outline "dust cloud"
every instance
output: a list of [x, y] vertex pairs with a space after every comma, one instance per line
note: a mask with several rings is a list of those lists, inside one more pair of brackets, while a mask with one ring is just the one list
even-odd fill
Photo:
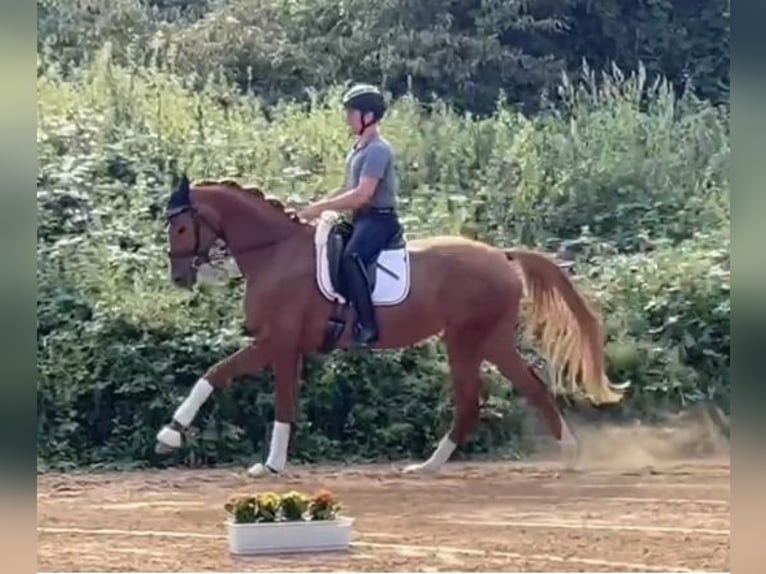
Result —
[[599, 423], [571, 417], [569, 423], [579, 442], [579, 451], [571, 463], [574, 469], [638, 469], [698, 459], [729, 459], [728, 421], [724, 415], [714, 407], [701, 405], [680, 414], [666, 416], [662, 424], [635, 424]]
[[[639, 421], [623, 422], [607, 421], [591, 412], [586, 415], [570, 412], [564, 416], [578, 441], [578, 452], [565, 455], [566, 467], [575, 470], [638, 470], [702, 459], [717, 460], [729, 460], [728, 419], [718, 408], [707, 405], [698, 405], [678, 414], [668, 414], [661, 417], [662, 422], [651, 424]], [[536, 461], [561, 460], [562, 452], [540, 420], [526, 420], [525, 424], [526, 442], [532, 451], [530, 459]], [[529, 415], [533, 419], [540, 419], [532, 410]]]

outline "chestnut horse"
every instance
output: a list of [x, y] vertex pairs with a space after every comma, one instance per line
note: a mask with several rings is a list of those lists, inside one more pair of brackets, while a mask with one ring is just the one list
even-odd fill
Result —
[[[526, 250], [502, 249], [461, 237], [436, 237], [408, 242], [400, 238], [399, 254], [406, 253], [407, 291], [393, 304], [376, 306], [381, 335], [375, 349], [393, 349], [414, 345], [434, 335], [444, 335], [451, 375], [455, 410], [451, 427], [427, 461], [407, 467], [406, 472], [437, 472], [457, 447], [465, 442], [479, 420], [480, 368], [484, 360], [494, 364], [541, 413], [551, 433], [569, 453], [577, 444], [546, 385], [524, 361], [516, 349], [516, 330], [523, 295], [529, 318], [525, 325], [552, 365], [554, 390], [583, 394], [595, 403], [619, 402], [624, 388], [611, 384], [604, 373], [603, 332], [600, 320], [558, 265], [541, 254]], [[278, 473], [285, 469], [291, 425], [296, 416], [300, 366], [304, 354], [330, 348], [350, 349], [353, 337], [338, 311], [346, 308], [318, 288], [320, 278], [317, 236], [319, 227], [300, 221], [293, 211], [256, 189], [244, 188], [232, 181], [203, 182], [191, 187], [185, 175], [170, 197], [166, 211], [172, 280], [178, 287], [190, 288], [196, 283], [198, 264], [209, 260], [210, 249], [217, 240], [223, 240], [246, 281], [244, 308], [247, 327], [255, 340], [211, 367], [197, 383], [176, 411], [171, 422], [157, 433], [157, 452], [165, 453], [182, 445], [182, 434], [213, 390], [226, 388], [235, 377], [271, 367], [275, 377], [275, 418], [268, 459], [249, 468], [252, 477]]]

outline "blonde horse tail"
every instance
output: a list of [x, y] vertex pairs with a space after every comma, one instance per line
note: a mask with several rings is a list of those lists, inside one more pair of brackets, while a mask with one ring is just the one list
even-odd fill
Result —
[[605, 373], [604, 344], [604, 333], [600, 318], [576, 289], [565, 272], [554, 262], [542, 254], [526, 250], [505, 250], [506, 258], [519, 266], [523, 275], [525, 290], [524, 306], [528, 312], [526, 327], [528, 334], [539, 343], [552, 368], [553, 374], [552, 381], [554, 393], [563, 391], [572, 394], [584, 393], [592, 402], [599, 404], [620, 402], [626, 387], [612, 384]]

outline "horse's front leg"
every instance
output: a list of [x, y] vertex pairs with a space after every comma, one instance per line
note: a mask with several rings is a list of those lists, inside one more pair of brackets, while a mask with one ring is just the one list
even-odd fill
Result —
[[287, 462], [287, 452], [290, 435], [291, 425], [295, 419], [297, 412], [299, 385], [299, 374], [301, 362], [300, 354], [293, 350], [285, 350], [274, 355], [271, 363], [274, 369], [275, 383], [275, 419], [271, 439], [269, 453], [265, 464], [257, 463], [248, 469], [248, 475], [255, 477], [278, 474], [283, 471]]
[[264, 369], [269, 363], [265, 347], [252, 343], [220, 361], [209, 369], [204, 376], [197, 381], [189, 394], [177, 409], [174, 414], [171, 422], [160, 430], [156, 437], [157, 441], [156, 451], [162, 455], [180, 447], [182, 443], [182, 432], [190, 426], [199, 410], [215, 389], [222, 389], [228, 386], [233, 378], [247, 374], [254, 374], [258, 371]]

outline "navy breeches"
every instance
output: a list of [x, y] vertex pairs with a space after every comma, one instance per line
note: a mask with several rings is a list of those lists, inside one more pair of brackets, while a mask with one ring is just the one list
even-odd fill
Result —
[[396, 214], [391, 212], [369, 212], [354, 218], [354, 229], [344, 251], [344, 259], [351, 259], [358, 258], [366, 266], [373, 262], [392, 240], [400, 230], [400, 225]]

